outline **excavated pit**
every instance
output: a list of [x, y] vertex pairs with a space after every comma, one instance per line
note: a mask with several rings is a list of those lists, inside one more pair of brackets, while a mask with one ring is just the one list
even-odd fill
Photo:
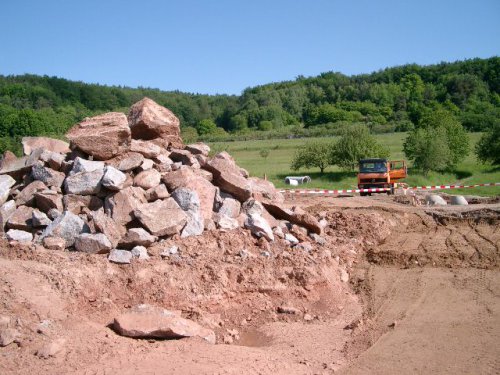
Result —
[[[341, 200], [320, 198], [296, 200], [312, 214], [328, 221], [325, 235], [326, 243], [311, 252], [294, 250], [278, 240], [270, 248], [271, 256], [262, 255], [262, 243], [244, 230], [227, 232], [209, 231], [200, 236], [182, 239], [177, 257], [161, 259], [153, 248], [151, 260], [122, 266], [109, 263], [103, 255], [50, 251], [38, 247], [2, 245], [0, 251], [1, 317], [8, 316], [20, 334], [19, 342], [0, 349], [2, 373], [143, 373], [166, 372], [188, 374], [200, 373], [349, 374], [419, 372], [464, 373], [493, 373], [498, 369], [499, 299], [498, 255], [500, 239], [498, 205], [459, 209], [454, 208], [432, 209], [391, 203], [389, 197], [369, 198], [354, 197]], [[135, 340], [118, 336], [107, 327], [117, 312], [140, 303], [149, 303], [181, 311], [183, 316], [215, 330], [218, 345], [212, 346], [195, 339], [159, 341]], [[43, 345], [64, 338], [63, 349], [46, 360], [35, 355]]]

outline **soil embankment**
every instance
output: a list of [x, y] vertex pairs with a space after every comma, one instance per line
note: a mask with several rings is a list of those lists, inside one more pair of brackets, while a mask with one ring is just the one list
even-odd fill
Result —
[[[19, 334], [18, 343], [0, 349], [0, 372], [4, 374], [68, 374], [158, 374], [167, 373], [190, 374], [384, 374], [393, 373], [492, 374], [500, 372], [500, 279], [499, 274], [500, 208], [498, 204], [471, 205], [466, 208], [448, 207], [439, 209], [404, 205], [386, 196], [359, 198], [301, 198], [292, 202], [327, 220], [326, 243], [310, 252], [293, 250], [278, 240], [268, 249], [244, 230], [206, 232], [202, 236], [182, 239], [177, 257], [162, 259], [153, 247], [151, 260], [122, 266], [109, 263], [104, 256], [4, 245], [0, 248], [0, 323], [15, 327]], [[216, 332], [218, 345], [210, 345], [199, 339], [155, 341], [120, 337], [107, 327], [118, 313], [139, 303], [149, 303], [176, 310]], [[53, 354], [43, 358], [44, 350], [52, 345]]]

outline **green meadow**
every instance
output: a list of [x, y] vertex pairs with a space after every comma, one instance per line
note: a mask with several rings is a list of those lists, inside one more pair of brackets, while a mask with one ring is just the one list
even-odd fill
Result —
[[[290, 188], [284, 182], [285, 176], [309, 175], [313, 182], [299, 187], [306, 188], [339, 189], [351, 189], [357, 187], [356, 173], [343, 171], [336, 166], [330, 166], [322, 176], [317, 168], [293, 171], [289, 167], [295, 151], [304, 144], [311, 141], [332, 142], [336, 137], [319, 138], [279, 139], [209, 143], [214, 152], [227, 151], [232, 155], [240, 166], [248, 170], [252, 176], [262, 177], [266, 176], [279, 188]], [[457, 166], [456, 170], [443, 173], [431, 172], [426, 176], [414, 170], [409, 166], [409, 175], [405, 182], [412, 186], [452, 184], [463, 184], [468, 185], [481, 183], [500, 182], [500, 168], [482, 164], [476, 158], [473, 150], [482, 133], [469, 133], [471, 150], [468, 156]], [[391, 160], [398, 160], [405, 159], [402, 149], [406, 133], [390, 133], [375, 135], [377, 140], [389, 148]], [[491, 196], [500, 195], [500, 186], [498, 187], [485, 187], [470, 189], [447, 190], [446, 193]], [[267, 158], [263, 158], [259, 152], [264, 149], [269, 151]]]

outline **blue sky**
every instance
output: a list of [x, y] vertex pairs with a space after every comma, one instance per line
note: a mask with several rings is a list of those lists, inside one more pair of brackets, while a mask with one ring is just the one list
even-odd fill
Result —
[[339, 71], [346, 74], [368, 73], [385, 67], [411, 63], [427, 64], [477, 57], [500, 56], [500, 0], [308, 0], [218, 0], [177, 0], [173, 1], [149, 0], [0, 0], [0, 74], [43, 74], [94, 83], [150, 87], [191, 92], [239, 94], [245, 88], [261, 84], [294, 79], [299, 75], [310, 76], [329, 71]]

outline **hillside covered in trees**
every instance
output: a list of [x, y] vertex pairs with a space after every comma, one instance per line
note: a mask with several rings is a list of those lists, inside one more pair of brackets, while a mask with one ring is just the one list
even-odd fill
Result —
[[0, 76], [0, 150], [15, 149], [20, 137], [38, 135], [62, 136], [70, 126], [85, 117], [108, 111], [126, 111], [131, 104], [147, 96], [170, 109], [180, 118], [186, 137], [194, 138], [198, 135], [205, 139], [244, 135], [321, 135], [334, 134], [347, 123], [362, 123], [368, 125], [372, 132], [410, 131], [428, 112], [442, 108], [454, 114], [468, 131], [483, 131], [491, 128], [500, 121], [500, 57], [487, 58], [424, 66], [413, 64], [390, 68], [369, 74], [351, 76], [330, 72], [307, 78], [302, 76], [292, 81], [274, 83], [245, 89], [240, 96], [191, 94], [174, 91], [168, 92], [146, 88], [111, 87], [72, 81], [55, 77], [29, 75], [15, 76]]

